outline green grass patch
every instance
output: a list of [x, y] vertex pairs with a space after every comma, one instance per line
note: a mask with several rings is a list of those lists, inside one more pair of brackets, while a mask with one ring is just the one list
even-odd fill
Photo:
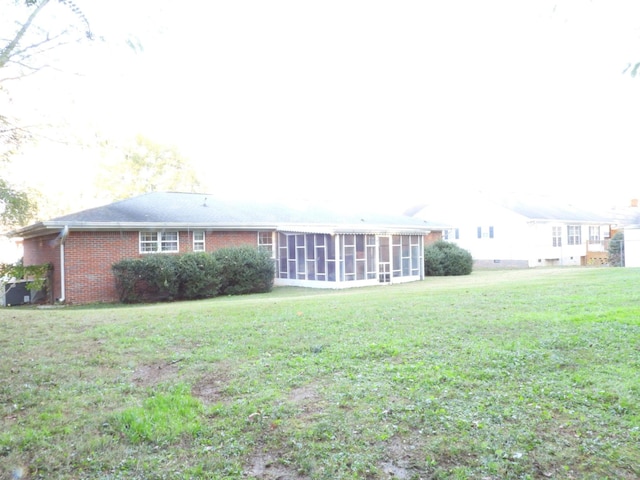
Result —
[[167, 478], [232, 479], [236, 478], [349, 479], [485, 478], [490, 479], [635, 479], [640, 477], [640, 291], [633, 288], [640, 272], [633, 269], [564, 269], [480, 271], [464, 277], [435, 277], [409, 284], [338, 291], [278, 288], [266, 294], [157, 305], [84, 307], [55, 309], [11, 308], [0, 310], [0, 463], [0, 478]]
[[168, 445], [186, 436], [194, 438], [202, 431], [201, 417], [203, 412], [202, 404], [191, 395], [189, 387], [179, 384], [172, 387], [165, 393], [154, 393], [146, 399], [140, 407], [131, 407], [115, 415], [112, 420], [115, 430], [121, 433], [132, 443], [148, 442], [157, 445]]

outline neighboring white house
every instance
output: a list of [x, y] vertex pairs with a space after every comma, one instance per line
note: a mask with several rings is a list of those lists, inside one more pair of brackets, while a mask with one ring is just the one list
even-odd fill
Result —
[[640, 267], [640, 225], [629, 225], [624, 228], [624, 267]]
[[[453, 242], [472, 253], [476, 267], [531, 267], [557, 265], [583, 265], [606, 257], [606, 242], [610, 236], [611, 220], [605, 216], [543, 197], [517, 198], [513, 196], [500, 199], [477, 195], [470, 199], [443, 199], [413, 209], [412, 216], [452, 226], [443, 232], [443, 239]], [[587, 252], [601, 252], [601, 255], [588, 255]]]

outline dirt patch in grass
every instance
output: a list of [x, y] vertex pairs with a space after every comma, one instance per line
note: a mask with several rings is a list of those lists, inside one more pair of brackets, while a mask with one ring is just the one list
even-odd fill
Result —
[[[276, 450], [266, 451], [260, 446], [248, 457], [244, 472], [246, 477], [267, 480], [306, 480], [308, 477], [300, 473], [293, 467], [286, 464], [282, 459], [286, 458], [286, 455]], [[286, 397], [287, 402], [294, 405], [299, 412], [294, 416], [304, 422], [311, 421], [310, 419], [324, 409], [323, 399], [315, 384], [308, 384], [292, 389]], [[277, 428], [275, 424], [271, 424], [270, 429]]]
[[251, 456], [245, 469], [244, 473], [246, 477], [267, 480], [305, 480], [309, 477], [300, 474], [293, 469], [279, 462], [278, 455], [268, 453], [260, 452]]
[[228, 383], [229, 377], [225, 370], [216, 370], [215, 372], [211, 372], [201, 377], [195, 385], [193, 385], [191, 392], [194, 397], [200, 400], [203, 404], [208, 405], [223, 402], [225, 399], [224, 389]]
[[321, 412], [325, 407], [323, 399], [315, 384], [308, 384], [293, 389], [288, 393], [287, 400], [301, 410], [298, 418], [303, 419], [312, 417]]
[[177, 376], [179, 369], [179, 362], [175, 362], [157, 363], [139, 366], [133, 373], [132, 379], [135, 384], [140, 387], [150, 387], [169, 380]]
[[399, 437], [395, 436], [390, 439], [386, 446], [386, 458], [378, 464], [378, 468], [390, 478], [401, 479], [423, 478], [420, 476], [426, 472], [422, 469], [417, 467], [422, 459], [420, 449], [417, 449], [412, 442], [407, 442]]
[[299, 405], [306, 405], [315, 403], [319, 400], [320, 396], [315, 386], [313, 385], [305, 385], [291, 390], [288, 396], [288, 400], [293, 403]]

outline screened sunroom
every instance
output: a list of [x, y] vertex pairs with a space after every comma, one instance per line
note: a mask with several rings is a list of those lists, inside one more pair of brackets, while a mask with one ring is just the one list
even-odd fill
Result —
[[278, 231], [277, 236], [276, 261], [277, 267], [275, 283], [279, 285], [288, 285], [323, 288], [345, 288], [359, 286], [398, 283], [424, 279], [424, 263], [423, 259], [424, 233], [420, 232], [384, 233], [347, 233], [335, 232], [327, 233], [288, 231]]

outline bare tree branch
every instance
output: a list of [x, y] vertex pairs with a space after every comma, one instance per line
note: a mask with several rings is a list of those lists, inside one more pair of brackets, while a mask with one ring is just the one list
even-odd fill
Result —
[[4, 67], [7, 64], [20, 41], [25, 34], [40, 11], [48, 4], [50, 0], [41, 0], [36, 7], [27, 20], [22, 26], [14, 38], [0, 53], [0, 68]]

